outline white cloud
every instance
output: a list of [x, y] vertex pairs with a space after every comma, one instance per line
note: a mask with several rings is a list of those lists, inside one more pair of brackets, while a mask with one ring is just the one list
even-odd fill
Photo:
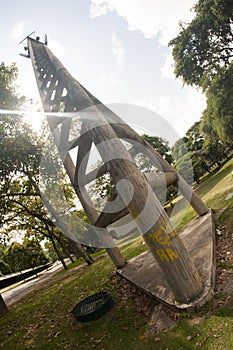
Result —
[[180, 133], [182, 137], [186, 132], [196, 121], [200, 120], [202, 113], [205, 108], [206, 104], [204, 95], [199, 92], [195, 90], [191, 90], [187, 93], [183, 97], [182, 94], [174, 98], [170, 97], [161, 96], [158, 101], [158, 113], [166, 118], [175, 128]]
[[125, 51], [124, 49], [121, 41], [115, 32], [112, 32], [111, 36], [112, 50], [113, 53], [116, 61], [116, 68], [114, 69], [109, 73], [106, 72], [101, 74], [100, 81], [101, 85], [107, 86], [106, 85], [112, 86], [116, 85], [119, 81], [119, 74], [122, 72], [124, 63], [124, 57]]
[[12, 30], [11, 37], [15, 39], [22, 39], [22, 37], [24, 33], [25, 26], [25, 22], [24, 21], [21, 21], [17, 22], [14, 26]]
[[101, 85], [105, 85], [103, 86], [109, 85], [110, 87], [116, 85], [117, 83], [117, 77], [115, 72], [113, 72], [109, 74], [105, 73], [103, 73], [100, 78], [100, 81]]
[[[152, 0], [91, 0], [90, 15], [93, 20], [96, 17], [106, 15], [110, 13], [114, 14], [124, 19], [127, 29], [131, 31], [138, 30], [142, 32], [145, 38], [149, 39], [158, 36], [160, 44], [167, 46], [168, 42], [178, 34], [179, 28], [179, 22], [182, 21], [187, 23], [191, 21], [194, 16], [194, 11], [189, 11], [198, 0], [179, 0], [181, 1], [167, 0], [160, 1]], [[161, 92], [161, 96], [154, 96], [148, 85], [147, 92], [148, 96], [141, 94], [141, 98], [136, 100], [132, 95], [126, 96], [125, 98], [136, 104], [150, 109], [156, 112], [168, 121], [177, 131], [181, 136], [198, 120], [200, 120], [202, 113], [206, 106], [205, 97], [201, 93], [189, 87], [181, 89], [182, 83], [177, 79], [178, 85], [174, 84], [168, 89], [167, 94]], [[173, 58], [170, 50], [164, 58], [163, 66], [160, 69], [161, 78], [175, 79]], [[124, 62], [124, 51], [121, 51], [117, 36], [113, 33], [112, 37], [113, 49], [117, 59], [118, 67], [122, 67], [122, 62]], [[102, 76], [102, 84], [109, 83], [109, 85], [114, 85], [116, 81], [116, 70], [111, 74]], [[143, 81], [135, 80], [134, 85], [138, 83], [140, 89], [140, 85], [145, 85]], [[162, 82], [163, 85], [170, 82]], [[126, 49], [130, 51], [130, 46]]]
[[118, 14], [116, 15], [123, 17], [127, 23], [129, 30], [140, 30], [146, 38], [152, 38], [159, 34], [160, 34], [160, 43], [163, 45], [167, 45], [168, 41], [174, 37], [178, 31], [179, 27], [178, 24], [180, 20], [188, 22], [192, 19], [193, 15], [190, 10], [196, 2], [196, 0], [179, 0], [181, 1], [167, 0], [160, 1], [152, 0], [97, 0], [91, 0], [90, 13], [91, 19], [114, 11]]
[[161, 68], [161, 77], [164, 78], [168, 78], [173, 79], [175, 78], [174, 71], [174, 62], [171, 51], [165, 58], [164, 63], [164, 64]]
[[49, 39], [49, 43], [48, 41], [49, 47], [54, 54], [59, 57], [64, 56], [66, 52], [66, 51], [63, 45], [59, 42], [58, 41]]
[[122, 45], [122, 43], [114, 31], [111, 36], [112, 48], [114, 54], [116, 58], [117, 64], [117, 68], [118, 72], [121, 72], [123, 67], [124, 55], [125, 51]]
[[96, 17], [106, 14], [108, 11], [108, 5], [103, 2], [102, 0], [99, 1], [97, 0], [91, 2], [90, 11], [90, 18], [94, 19]]
[[169, 96], [165, 96], [146, 98], [136, 102], [136, 104], [143, 106], [150, 109], [154, 111], [167, 120], [174, 128], [181, 137], [182, 137], [193, 124], [200, 119], [203, 111], [206, 107], [206, 103], [205, 96], [199, 91], [190, 88], [190, 91], [182, 92], [177, 97]]

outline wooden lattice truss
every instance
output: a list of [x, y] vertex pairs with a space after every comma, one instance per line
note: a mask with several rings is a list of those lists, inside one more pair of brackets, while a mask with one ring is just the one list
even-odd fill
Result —
[[[47, 119], [51, 130], [55, 135], [55, 141], [58, 149], [63, 156], [63, 164], [79, 199], [89, 219], [94, 226], [105, 228], [109, 225], [125, 215], [130, 213], [149, 248], [166, 276], [166, 279], [178, 301], [183, 302], [196, 298], [203, 290], [202, 282], [198, 272], [189, 257], [184, 246], [176, 233], [157, 196], [165, 181], [167, 186], [175, 183], [183, 195], [190, 203], [199, 215], [207, 213], [208, 209], [192, 189], [170, 164], [165, 161], [156, 150], [152, 148], [149, 144], [118, 116], [104, 105], [74, 79], [44, 43], [28, 37], [28, 52], [32, 62], [44, 110], [48, 115]], [[108, 172], [116, 185], [121, 180], [121, 187], [115, 192], [111, 202], [107, 203], [108, 208], [118, 203], [120, 209], [100, 213], [96, 210], [86, 189], [87, 184]], [[86, 110], [87, 118], [81, 119], [81, 131], [75, 140], [69, 141], [69, 136], [72, 120], [66, 117], [54, 117], [49, 113], [76, 113]], [[162, 172], [144, 175], [136, 165], [135, 158], [140, 153], [145, 154], [153, 164], [160, 165]], [[103, 161], [103, 165], [93, 171], [87, 172], [88, 155], [94, 143]], [[117, 247], [106, 248], [110, 256], [117, 267], [123, 266], [126, 261]], [[76, 164], [72, 159], [70, 153], [77, 149]], [[133, 197], [129, 192], [128, 185], [129, 181], [134, 189]], [[131, 147], [125, 147], [123, 140], [127, 140]], [[67, 151], [64, 157], [64, 150]], [[146, 206], [147, 210], [143, 210]]]

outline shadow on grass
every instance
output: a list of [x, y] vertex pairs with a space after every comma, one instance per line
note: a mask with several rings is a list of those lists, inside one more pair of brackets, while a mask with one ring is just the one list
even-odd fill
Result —
[[196, 187], [196, 192], [202, 196], [206, 195], [209, 191], [210, 193], [212, 188], [213, 188], [223, 180], [233, 169], [233, 164], [229, 164], [228, 166], [219, 171], [217, 168], [214, 172], [215, 173], [208, 174], [208, 176], [204, 178], [202, 183]]

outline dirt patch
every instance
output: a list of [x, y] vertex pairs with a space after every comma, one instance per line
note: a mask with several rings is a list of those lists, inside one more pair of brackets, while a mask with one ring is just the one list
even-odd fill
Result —
[[[164, 305], [158, 303], [154, 300], [152, 300], [150, 296], [139, 290], [127, 281], [117, 276], [118, 284], [118, 293], [122, 300], [126, 300], [128, 298], [132, 298], [136, 303], [138, 311], [149, 317], [149, 321], [146, 327], [145, 333], [145, 337], [154, 336], [163, 331], [172, 329], [177, 325], [179, 318], [179, 313], [174, 311], [173, 311]], [[219, 226], [216, 231], [216, 252], [217, 250], [216, 258], [217, 262], [216, 277], [216, 283], [215, 294], [218, 298], [218, 306], [225, 302], [229, 295], [233, 290], [233, 236], [226, 226]], [[201, 323], [203, 318], [198, 316], [193, 318]]]
[[146, 337], [151, 336], [153, 336], [163, 331], [166, 331], [174, 328], [178, 322], [178, 314], [173, 311], [172, 311], [163, 305], [159, 304], [161, 305], [156, 305], [151, 318], [147, 326], [145, 334]]
[[227, 226], [219, 226], [217, 229], [217, 260], [216, 283], [216, 293], [228, 293], [233, 291], [233, 237], [232, 233], [228, 230]]
[[122, 303], [123, 302], [130, 298], [134, 301], [137, 311], [147, 317], [149, 321], [147, 322], [144, 336], [147, 337], [154, 336], [162, 331], [169, 330], [175, 327], [178, 321], [178, 313], [163, 305], [158, 302], [153, 298], [144, 292], [140, 290], [134, 285], [120, 276], [121, 275], [116, 275], [117, 283], [117, 292]]
[[154, 306], [158, 304], [158, 302], [142, 291], [140, 290], [134, 285], [123, 278], [119, 275], [116, 275], [115, 277], [117, 281], [117, 294], [122, 303], [123, 303], [130, 298], [132, 299], [135, 304], [138, 313], [141, 313], [145, 315], [145, 316], [149, 316]]

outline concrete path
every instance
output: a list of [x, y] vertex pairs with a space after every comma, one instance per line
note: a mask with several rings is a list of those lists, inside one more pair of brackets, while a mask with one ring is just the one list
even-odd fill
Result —
[[50, 268], [40, 273], [36, 276], [34, 276], [28, 280], [19, 284], [16, 287], [12, 286], [12, 288], [2, 293], [1, 293], [4, 300], [7, 306], [11, 305], [20, 299], [25, 295], [31, 291], [39, 287], [45, 283], [46, 281], [50, 279], [52, 275], [53, 275], [60, 270], [63, 269], [63, 265], [59, 262], [58, 264], [54, 265]]

